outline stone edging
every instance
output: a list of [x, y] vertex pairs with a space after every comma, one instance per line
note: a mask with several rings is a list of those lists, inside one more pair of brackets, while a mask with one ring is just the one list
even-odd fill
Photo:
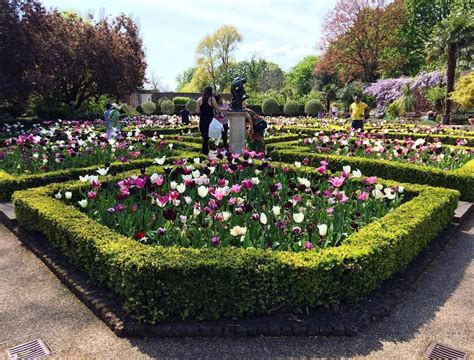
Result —
[[[396, 305], [400, 303], [407, 293], [411, 292], [418, 278], [434, 260], [459, 229], [459, 225], [453, 223], [436, 238], [408, 267], [405, 271], [384, 282], [380, 288], [355, 304], [343, 304], [337, 307], [312, 309], [305, 314], [273, 314], [238, 320], [198, 321], [174, 321], [152, 325], [138, 323], [123, 311], [113, 292], [101, 286], [91, 283], [86, 275], [67, 262], [66, 258], [56, 249], [52, 248], [44, 235], [29, 233], [21, 228], [6, 224], [29, 249], [97, 316], [119, 337], [231, 337], [254, 336], [354, 336], [371, 324], [389, 315]], [[3, 216], [0, 221], [5, 222]]]

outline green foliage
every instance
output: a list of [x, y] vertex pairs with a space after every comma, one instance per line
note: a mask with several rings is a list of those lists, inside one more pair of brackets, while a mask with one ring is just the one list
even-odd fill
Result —
[[174, 97], [173, 100], [173, 102], [175, 106], [182, 105], [186, 105], [190, 99], [187, 97]]
[[[124, 309], [139, 321], [149, 323], [175, 318], [210, 319], [241, 317], [254, 314], [265, 314], [276, 310], [295, 312], [318, 306], [356, 300], [378, 287], [380, 283], [407, 266], [416, 256], [450, 222], [460, 194], [452, 190], [405, 184], [405, 192], [414, 198], [397, 208], [393, 212], [353, 233], [341, 246], [317, 251], [294, 253], [232, 248], [196, 249], [173, 247], [148, 246], [121, 235], [87, 217], [84, 213], [53, 198], [53, 194], [59, 191], [85, 189], [86, 185], [76, 182], [68, 184], [57, 184], [15, 193], [13, 199], [18, 221], [26, 229], [43, 233], [52, 245], [60, 250], [69, 261], [86, 273], [95, 281], [109, 286], [123, 303]], [[305, 167], [302, 171], [316, 171]]]
[[62, 101], [55, 98], [48, 96], [43, 97], [32, 98], [32, 105], [31, 109], [32, 115], [34, 115], [41, 119], [51, 120], [56, 119], [66, 119], [70, 118], [72, 114], [72, 110], [71, 106], [65, 105]]
[[387, 113], [390, 117], [395, 118], [397, 118], [405, 115], [405, 109], [402, 102], [402, 98], [398, 98], [400, 99], [397, 99], [388, 105], [387, 109]]
[[466, 109], [474, 109], [474, 72], [470, 72], [470, 73], [466, 75], [461, 77], [456, 84], [455, 91], [451, 93], [451, 99]]
[[174, 103], [170, 100], [165, 100], [161, 102], [161, 112], [165, 114], [172, 115], [173, 115], [175, 111], [175, 107]]
[[358, 95], [362, 98], [363, 101], [367, 100], [363, 91], [363, 87], [362, 83], [356, 82], [351, 82], [353, 83], [349, 83], [342, 88], [337, 91], [336, 94], [338, 101], [344, 103], [345, 108], [348, 108], [353, 101], [355, 96]]
[[187, 103], [186, 104], [186, 109], [192, 113], [194, 113], [196, 111], [196, 107], [197, 101], [194, 99], [189, 99]]
[[443, 86], [435, 86], [437, 87], [430, 88], [426, 90], [425, 97], [428, 101], [432, 103], [432, 104], [438, 112], [442, 112], [444, 103], [444, 101], [446, 94], [446, 88]]
[[150, 101], [149, 102], [145, 102], [141, 104], [142, 109], [144, 114], [147, 115], [151, 115], [156, 113], [157, 107], [155, 103]]
[[163, 96], [164, 97], [160, 97], [158, 100], [158, 104], [161, 106], [161, 104], [165, 101], [170, 101], [172, 100], [167, 97]]
[[278, 103], [275, 99], [271, 98], [267, 98], [269, 99], [265, 99], [262, 104], [262, 112], [266, 115], [272, 115], [279, 112], [279, 110], [280, 112]]
[[121, 107], [121, 111], [127, 116], [137, 116], [141, 114], [134, 108], [127, 104], [121, 104], [120, 107]]
[[288, 115], [292, 116], [298, 114], [300, 109], [300, 106], [298, 102], [293, 100], [290, 100], [286, 102], [283, 109], [285, 114]]
[[314, 70], [319, 58], [316, 56], [311, 55], [304, 58], [286, 73], [285, 78], [285, 88], [289, 91], [292, 96], [300, 97], [309, 93], [315, 87], [316, 83], [314, 72]]
[[184, 87], [192, 81], [194, 74], [196, 71], [196, 67], [194, 66], [183, 71], [183, 73], [179, 74], [176, 78], [177, 86], [177, 90], [178, 92], [182, 92]]
[[303, 105], [307, 103], [307, 102], [311, 100], [315, 100], [322, 101], [323, 99], [323, 95], [321, 92], [314, 90], [311, 91], [311, 92], [297, 99], [294, 100], [298, 101], [298, 102]]
[[261, 106], [265, 100], [269, 99], [273, 99], [277, 101], [278, 105], [284, 106], [283, 105], [285, 104], [286, 100], [284, 95], [279, 92], [275, 90], [274, 90], [263, 93], [250, 93], [250, 97], [246, 102], [247, 104], [252, 105], [259, 105]]
[[310, 116], [316, 116], [318, 113], [319, 112], [324, 110], [324, 107], [320, 100], [313, 99], [308, 101], [305, 106], [305, 113]]

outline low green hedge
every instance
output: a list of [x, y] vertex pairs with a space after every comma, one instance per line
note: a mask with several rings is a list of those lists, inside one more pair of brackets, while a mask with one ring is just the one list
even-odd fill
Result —
[[474, 160], [470, 161], [460, 168], [448, 171], [432, 167], [393, 161], [360, 157], [350, 157], [341, 155], [312, 153], [307, 147], [300, 146], [288, 147], [292, 144], [285, 143], [275, 145], [271, 148], [270, 157], [275, 160], [292, 163], [295, 161], [301, 161], [305, 158], [309, 159], [313, 165], [318, 165], [321, 160], [329, 161], [331, 170], [341, 169], [343, 165], [350, 165], [354, 168], [358, 168], [365, 174], [403, 182], [422, 184], [453, 189], [460, 191], [462, 200], [474, 202]]
[[[29, 174], [14, 176], [4, 171], [0, 170], [0, 202], [10, 201], [13, 192], [29, 188], [41, 186], [56, 182], [61, 182], [78, 179], [79, 176], [83, 176], [91, 173], [95, 174], [98, 167], [103, 166], [103, 164], [99, 164], [86, 167], [74, 168], [35, 174]], [[109, 171], [110, 174], [120, 173], [128, 170], [145, 168], [154, 164], [154, 159], [139, 159], [124, 163], [118, 161], [111, 163]], [[201, 148], [193, 144], [186, 144], [174, 143], [176, 151], [172, 152], [174, 156], [167, 160], [172, 160], [178, 158], [189, 158], [202, 156], [197, 153]]]
[[[77, 182], [71, 182], [17, 192], [12, 196], [18, 221], [27, 230], [40, 232], [74, 264], [90, 275], [95, 281], [109, 286], [123, 302], [124, 309], [140, 321], [150, 323], [173, 318], [212, 319], [270, 313], [274, 311], [297, 312], [317, 306], [355, 300], [378, 287], [380, 283], [405, 267], [451, 221], [460, 194], [453, 190], [404, 183], [408, 201], [387, 215], [362, 228], [347, 239], [344, 244], [338, 247], [299, 253], [237, 248], [200, 249], [148, 246], [121, 235], [89, 218], [86, 214], [53, 198], [55, 192], [69, 190], [78, 190], [87, 185]], [[299, 171], [307, 172], [315, 170], [302, 167]], [[150, 168], [149, 172], [161, 170]], [[385, 181], [386, 186], [394, 183]]]
[[[173, 135], [186, 134], [190, 131], [193, 133], [199, 131], [198, 126], [192, 125], [191, 126], [169, 127], [157, 127], [143, 128], [139, 131], [147, 136], [160, 135]], [[136, 127], [130, 126], [125, 128], [124, 127], [124, 131], [133, 131]]]

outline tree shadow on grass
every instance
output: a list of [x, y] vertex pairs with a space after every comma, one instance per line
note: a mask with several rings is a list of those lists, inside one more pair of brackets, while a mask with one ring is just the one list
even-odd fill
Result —
[[474, 215], [471, 215], [455, 238], [448, 244], [446, 248], [418, 280], [415, 285], [416, 289], [405, 298], [386, 319], [376, 324], [372, 324], [355, 337], [286, 337], [270, 338], [266, 337], [250, 338], [206, 338], [130, 339], [131, 344], [139, 349], [143, 353], [152, 357], [203, 358], [258, 358], [293, 357], [342, 357], [363, 356], [375, 351], [382, 349], [383, 342], [407, 342], [414, 338], [418, 330], [425, 324], [433, 320], [440, 309], [449, 299], [462, 281], [467, 268], [472, 260], [474, 252], [474, 236], [471, 231], [474, 226]]

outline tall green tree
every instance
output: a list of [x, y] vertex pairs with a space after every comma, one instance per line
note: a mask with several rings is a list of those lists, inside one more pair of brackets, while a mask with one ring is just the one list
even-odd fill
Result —
[[230, 86], [231, 78], [231, 69], [233, 62], [233, 54], [242, 38], [242, 36], [234, 26], [230, 25], [225, 25], [217, 30], [211, 35], [209, 35], [202, 39], [198, 45], [196, 50], [198, 66], [202, 66], [207, 72], [213, 86], [217, 91], [221, 91]]
[[316, 83], [315, 72], [315, 68], [317, 63], [319, 59], [317, 56], [310, 55], [305, 57], [294, 66], [286, 73], [285, 78], [285, 86], [289, 93], [294, 97], [300, 97], [307, 94], [315, 88]]
[[[446, 60], [446, 88], [445, 113], [442, 121], [449, 124], [452, 101], [449, 94], [454, 90], [454, 86], [457, 62], [460, 55], [472, 61], [472, 57], [474, 54], [474, 17], [472, 12], [452, 12], [448, 17], [436, 25], [433, 30], [430, 38], [427, 42], [426, 48], [428, 55], [428, 59], [436, 59], [441, 58]], [[472, 66], [472, 62], [468, 65]]]
[[247, 87], [250, 92], [266, 92], [272, 90], [278, 90], [283, 87], [284, 77], [284, 71], [276, 64], [263, 59], [258, 59], [253, 56], [251, 60], [237, 62], [233, 67], [231, 73], [231, 78], [238, 76], [246, 78], [248, 86]]
[[197, 69], [196, 65], [184, 70], [184, 71], [176, 77], [177, 87], [177, 91], [183, 91], [182, 88], [184, 87], [192, 81], [193, 76]]

